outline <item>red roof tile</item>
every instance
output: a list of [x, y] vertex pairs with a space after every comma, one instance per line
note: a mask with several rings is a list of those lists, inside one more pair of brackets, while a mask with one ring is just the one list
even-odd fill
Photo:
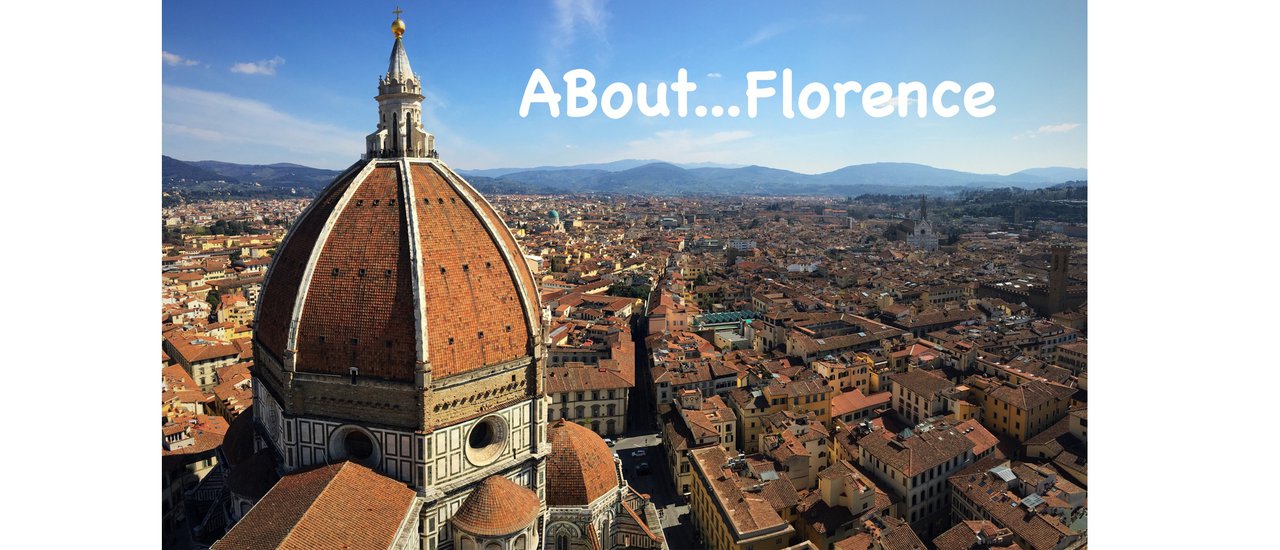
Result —
[[362, 465], [348, 461], [285, 476], [223, 538], [213, 545], [214, 550], [238, 549], [388, 548], [416, 497], [415, 492], [403, 484], [379, 474]]
[[487, 478], [480, 483], [463, 502], [450, 520], [455, 526], [470, 534], [484, 536], [503, 536], [512, 534], [530, 525], [537, 517], [540, 511], [541, 504], [535, 492], [500, 475], [495, 475]]
[[546, 464], [548, 483], [547, 504], [551, 506], [576, 506], [589, 504], [608, 492], [617, 488], [619, 482], [612, 453], [601, 437], [586, 427], [560, 419], [548, 428], [548, 438], [552, 448]]

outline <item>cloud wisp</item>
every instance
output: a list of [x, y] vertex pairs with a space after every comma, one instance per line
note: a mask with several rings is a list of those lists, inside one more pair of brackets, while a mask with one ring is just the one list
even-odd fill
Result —
[[230, 67], [230, 72], [243, 74], [273, 76], [276, 74], [276, 68], [280, 65], [284, 64], [285, 60], [281, 56], [276, 56], [271, 59], [254, 62], [237, 62]]
[[1013, 136], [1013, 140], [1030, 139], [1034, 139], [1041, 135], [1050, 134], [1060, 134], [1069, 132], [1082, 125], [1079, 123], [1060, 123], [1062, 124], [1044, 125], [1035, 130], [1030, 130]]
[[194, 156], [246, 162], [294, 162], [316, 166], [335, 167], [344, 166], [359, 156], [363, 149], [363, 136], [358, 132], [300, 118], [280, 111], [266, 103], [221, 93], [176, 86], [163, 86], [163, 129], [166, 154]]
[[162, 57], [164, 64], [171, 66], [194, 66], [199, 64], [197, 60], [188, 59], [180, 55], [165, 51], [162, 51]]
[[[752, 132], [745, 130], [722, 131], [704, 135], [697, 135], [688, 130], [666, 130], [657, 132], [649, 137], [628, 142], [625, 149], [615, 158], [652, 158], [672, 162], [724, 162], [731, 154], [739, 151], [742, 142], [754, 136]], [[733, 151], [724, 148], [728, 144], [733, 144]]]
[[584, 36], [592, 37], [597, 43], [596, 51], [598, 55], [607, 50], [608, 44], [607, 35], [609, 15], [605, 7], [606, 0], [552, 0], [554, 17], [548, 32], [546, 56], [548, 65], [559, 66], [572, 49], [575, 43]]
[[785, 23], [771, 23], [761, 28], [743, 43], [741, 47], [749, 47], [757, 45], [775, 37], [790, 31], [795, 28], [795, 24]]

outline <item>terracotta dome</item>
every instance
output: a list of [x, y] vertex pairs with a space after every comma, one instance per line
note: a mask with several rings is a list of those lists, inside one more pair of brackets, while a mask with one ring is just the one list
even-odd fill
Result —
[[533, 491], [516, 483], [501, 475], [494, 475], [483, 480], [463, 502], [451, 519], [454, 526], [472, 535], [495, 537], [510, 535], [528, 527], [539, 516], [541, 505], [539, 499]]
[[548, 487], [547, 502], [549, 506], [575, 506], [586, 505], [612, 490], [616, 490], [619, 484], [613, 454], [602, 438], [586, 427], [562, 419], [548, 427], [548, 438], [552, 447], [547, 462]]
[[260, 349], [289, 371], [347, 376], [355, 366], [360, 376], [413, 383], [417, 361], [429, 364], [436, 379], [532, 355], [538, 328], [538, 298], [531, 272], [514, 238], [492, 206], [458, 175], [436, 158], [369, 158], [359, 161], [335, 179], [303, 213], [280, 246], [264, 284], [255, 334]]

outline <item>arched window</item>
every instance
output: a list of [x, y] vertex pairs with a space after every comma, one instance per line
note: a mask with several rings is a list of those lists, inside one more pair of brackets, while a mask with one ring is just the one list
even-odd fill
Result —
[[596, 433], [600, 433], [600, 421], [595, 419], [592, 423], [592, 430], [596, 432]]
[[610, 416], [615, 416], [616, 414], [616, 405], [614, 404], [611, 404], [607, 405], [607, 415]]
[[575, 408], [576, 418], [580, 419], [585, 417], [585, 406], [580, 405]]
[[592, 417], [596, 417], [600, 416], [600, 406], [598, 405], [593, 405], [591, 409], [592, 413]]
[[615, 433], [616, 429], [616, 421], [613, 419], [609, 419], [606, 424], [607, 426], [607, 432], [611, 434]]
[[569, 550], [569, 540], [567, 536], [562, 534], [557, 536], [555, 544], [555, 550]]

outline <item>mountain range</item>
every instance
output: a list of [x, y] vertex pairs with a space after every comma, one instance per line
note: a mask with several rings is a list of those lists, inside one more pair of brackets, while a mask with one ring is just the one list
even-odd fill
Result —
[[[819, 195], [849, 196], [872, 193], [949, 195], [967, 188], [1018, 187], [1032, 189], [1087, 179], [1087, 169], [1056, 167], [1034, 168], [1007, 175], [971, 173], [908, 163], [877, 163], [854, 165], [819, 174], [805, 174], [762, 166], [743, 166], [708, 163], [678, 164], [649, 160], [627, 159], [607, 163], [541, 167], [459, 170], [481, 193], [592, 193], [680, 195], [700, 194]], [[214, 161], [183, 161], [164, 156], [162, 171], [166, 190], [197, 187], [207, 189], [211, 181], [228, 188], [250, 186], [259, 191], [282, 190], [294, 194], [313, 195], [338, 175], [339, 171], [314, 168], [294, 164], [246, 165]]]

